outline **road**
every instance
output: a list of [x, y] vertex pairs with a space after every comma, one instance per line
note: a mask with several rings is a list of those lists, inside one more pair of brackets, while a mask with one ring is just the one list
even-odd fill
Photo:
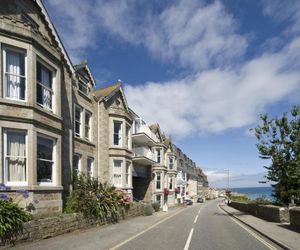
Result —
[[175, 250], [200, 249], [207, 250], [228, 249], [232, 250], [237, 249], [250, 250], [277, 249], [269, 242], [243, 226], [239, 224], [221, 210], [218, 206], [218, 201], [214, 201], [204, 204], [195, 204], [190, 208], [184, 211], [178, 215], [151, 229], [136, 238], [122, 244], [112, 249], [133, 250], [148, 250], [152, 249]]
[[151, 216], [137, 217], [104, 227], [87, 229], [89, 230], [78, 231], [39, 241], [19, 244], [11, 249], [17, 250], [61, 250], [79, 250], [86, 249], [105, 250], [109, 249], [134, 250], [216, 250], [233, 250], [238, 249], [247, 250], [280, 249], [256, 234], [223, 212], [218, 206], [219, 201], [215, 200], [201, 204], [195, 204], [184, 209], [180, 208], [174, 209], [166, 214], [162, 212], [155, 214]]

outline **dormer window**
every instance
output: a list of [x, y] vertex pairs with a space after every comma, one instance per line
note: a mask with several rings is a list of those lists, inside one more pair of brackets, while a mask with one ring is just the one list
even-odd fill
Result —
[[84, 82], [86, 81], [80, 80], [79, 83], [79, 91], [86, 95], [87, 95], [89, 94], [88, 83]]

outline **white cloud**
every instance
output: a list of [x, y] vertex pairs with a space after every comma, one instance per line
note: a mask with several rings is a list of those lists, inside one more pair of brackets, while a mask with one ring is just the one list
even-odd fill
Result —
[[265, 107], [284, 98], [295, 91], [300, 89], [299, 83], [300, 75], [299, 67], [300, 47], [300, 40], [298, 39], [290, 43], [280, 52], [273, 54], [265, 54], [249, 61], [244, 64], [238, 69], [229, 69], [225, 70], [215, 69], [203, 71], [181, 80], [162, 83], [148, 83], [143, 85], [133, 86], [127, 86], [125, 90], [127, 95], [129, 105], [149, 123], [158, 121], [163, 129], [168, 133], [177, 136], [184, 136], [193, 132], [200, 133], [216, 133], [224, 131], [228, 129], [242, 127], [250, 125], [257, 120], [258, 113], [263, 111]]
[[[285, 47], [278, 51], [278, 41], [274, 38], [265, 44], [272, 44], [272, 49], [257, 57], [246, 60], [244, 56], [248, 45], [247, 36], [239, 34], [239, 24], [225, 9], [220, 1], [214, 1], [209, 4], [196, 0], [172, 1], [164, 6], [159, 2], [161, 8], [155, 9], [151, 3], [134, 0], [114, 0], [108, 1], [100, 0], [90, 1], [83, 3], [79, 0], [48, 0], [47, 2], [53, 12], [49, 13], [54, 16], [61, 28], [61, 33], [69, 51], [77, 61], [84, 55], [89, 48], [97, 46], [105, 34], [117, 39], [136, 45], [142, 45], [155, 57], [168, 62], [172, 62], [188, 69], [190, 73], [187, 77], [163, 82], [150, 82], [136, 86], [127, 85], [125, 89], [130, 106], [149, 123], [154, 122], [159, 122], [163, 130], [175, 136], [182, 136], [205, 133], [218, 133], [229, 129], [249, 126], [257, 120], [258, 113], [263, 112], [266, 107], [284, 99], [291, 94], [299, 91], [300, 69], [299, 65], [300, 43], [296, 36]], [[272, 5], [266, 0], [264, 14], [272, 15], [278, 8], [279, 1]], [[278, 19], [285, 20], [292, 9], [288, 8], [278, 15]], [[296, 27], [297, 23], [298, 9], [297, 4], [291, 18]], [[105, 49], [98, 46], [99, 50]]]
[[[204, 4], [204, 1], [192, 0], [178, 1], [172, 2], [174, 5], [167, 5], [164, 9], [158, 12], [150, 5], [145, 2], [142, 5], [140, 1], [118, 0], [107, 1], [101, 0], [89, 1], [83, 5], [81, 0], [48, 0], [47, 2], [53, 11], [52, 15], [57, 22], [62, 34], [63, 39], [72, 56], [75, 60], [84, 55], [85, 51], [103, 39], [104, 32], [130, 43], [143, 45], [153, 56], [169, 62], [172, 61], [183, 66], [197, 70], [207, 68], [213, 65], [223, 66], [233, 59], [236, 59], [242, 56], [247, 46], [247, 42], [246, 38], [236, 33], [238, 26], [235, 20], [225, 11], [223, 6], [218, 0], [210, 4]], [[103, 48], [99, 47], [99, 51]]]

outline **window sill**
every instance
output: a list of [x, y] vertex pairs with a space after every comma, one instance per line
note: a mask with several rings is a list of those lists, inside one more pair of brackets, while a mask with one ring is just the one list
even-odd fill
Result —
[[89, 95], [87, 95], [83, 92], [78, 89], [78, 94], [83, 98], [90, 102], [92, 102], [91, 97], [90, 99]]
[[74, 134], [74, 139], [78, 141], [79, 142], [87, 144], [91, 146], [95, 146], [93, 147], [97, 146], [92, 142], [88, 140], [78, 136]]

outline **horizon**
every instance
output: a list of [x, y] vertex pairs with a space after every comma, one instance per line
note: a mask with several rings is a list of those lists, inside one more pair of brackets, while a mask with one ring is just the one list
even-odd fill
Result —
[[263, 167], [270, 162], [260, 159], [255, 145], [257, 141], [249, 129], [259, 125], [259, 115], [266, 113], [273, 117], [289, 111], [293, 105], [297, 105], [300, 91], [300, 48], [300, 2], [296, 2], [292, 8], [285, 2], [268, 0], [254, 1], [198, 1], [194, 0], [178, 1], [117, 1], [89, 0], [84, 4], [79, 0], [44, 0], [46, 7], [74, 64], [86, 59], [97, 81], [97, 88], [102, 88], [114, 84], [119, 79], [123, 80], [125, 94], [130, 107], [149, 124], [158, 122], [165, 133], [171, 137], [174, 143], [207, 174], [210, 185], [221, 186], [228, 180], [226, 171], [230, 170], [230, 183], [238, 187], [249, 186], [264, 186], [257, 183], [265, 179], [266, 171]]

